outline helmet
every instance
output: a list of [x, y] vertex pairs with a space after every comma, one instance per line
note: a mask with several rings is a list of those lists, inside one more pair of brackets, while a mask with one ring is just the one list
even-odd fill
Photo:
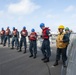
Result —
[[69, 31], [69, 28], [67, 27], [66, 26], [65, 31]]
[[4, 30], [4, 28], [1, 29]]
[[45, 25], [46, 24], [42, 23], [40, 24], [40, 28], [44, 27]]
[[25, 25], [23, 28], [24, 29], [26, 29]]
[[34, 27], [31, 31], [31, 32], [35, 32], [35, 31]]
[[60, 29], [64, 29], [64, 27], [65, 26], [61, 25], [57, 28]]
[[15, 27], [13, 27], [13, 29], [14, 31]]
[[6, 27], [9, 28], [9, 27], [10, 26]]

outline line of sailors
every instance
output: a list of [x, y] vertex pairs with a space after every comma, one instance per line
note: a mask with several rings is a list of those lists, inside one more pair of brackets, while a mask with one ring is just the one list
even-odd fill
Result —
[[[28, 36], [28, 31], [27, 32], [25, 25], [20, 33], [21, 35], [20, 42], [19, 39], [19, 31], [13, 27], [12, 36], [12, 48], [10, 49], [14, 49], [14, 46], [16, 46], [17, 50], [19, 49], [18, 53], [19, 52], [23, 51], [22, 50], [22, 46], [23, 46], [22, 44], [24, 43], [24, 49], [24, 53], [26, 53], [27, 43], [26, 44], [26, 39], [27, 35], [28, 37], [30, 42], [29, 48], [30, 54], [29, 58], [30, 57], [36, 58], [37, 54], [37, 38], [38, 36], [36, 32], [35, 33], [35, 29], [32, 29], [30, 35]], [[56, 40], [56, 46], [57, 44], [56, 48], [57, 46], [56, 60], [55, 64], [52, 66], [57, 66], [58, 65], [58, 61], [60, 60], [61, 53], [62, 54], [63, 66], [66, 67], [65, 61], [67, 60], [66, 52], [68, 44], [69, 44], [69, 40], [70, 34], [68, 26], [65, 30], [65, 34], [64, 32], [63, 29], [64, 31], [64, 26], [62, 25], [60, 25], [58, 29], [59, 33]], [[42, 28], [42, 33], [41, 37], [43, 40], [42, 44], [41, 49], [43, 56], [43, 58], [41, 60], [45, 62], [49, 62], [49, 59], [51, 55], [50, 41], [49, 38], [51, 36], [49, 27], [45, 27], [45, 25], [46, 24], [42, 23], [40, 25], [41, 30]], [[1, 37], [1, 44], [3, 44], [3, 46], [6, 46], [6, 42], [8, 38], [8, 47], [10, 47], [10, 39], [11, 35], [10, 34], [10, 30], [8, 26], [6, 30], [3, 29], [3, 27], [0, 33]]]

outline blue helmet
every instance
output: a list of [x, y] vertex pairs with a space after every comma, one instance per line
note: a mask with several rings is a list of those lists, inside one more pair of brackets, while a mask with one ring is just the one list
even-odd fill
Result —
[[13, 27], [13, 30], [15, 30], [15, 27]]
[[10, 26], [6, 27], [9, 28], [9, 27]]
[[26, 29], [25, 25], [23, 28], [24, 29]]
[[34, 27], [31, 31], [31, 32], [35, 32], [35, 31]]
[[4, 28], [1, 29], [4, 30]]
[[40, 28], [44, 27], [45, 25], [46, 24], [42, 23], [40, 24]]

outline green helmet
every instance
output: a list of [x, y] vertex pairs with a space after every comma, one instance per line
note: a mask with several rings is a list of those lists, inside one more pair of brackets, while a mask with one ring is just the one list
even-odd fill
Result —
[[69, 28], [67, 27], [66, 26], [65, 31], [69, 31]]

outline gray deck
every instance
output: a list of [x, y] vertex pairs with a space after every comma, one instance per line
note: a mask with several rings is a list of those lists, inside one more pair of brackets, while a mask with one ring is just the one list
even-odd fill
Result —
[[48, 65], [50, 69], [51, 75], [60, 75], [61, 71], [61, 67], [62, 63], [60, 61], [60, 64], [56, 67], [52, 67], [53, 63], [54, 65], [55, 59], [55, 54], [56, 50], [55, 47], [52, 47], [52, 51], [53, 49], [52, 54], [52, 55], [50, 59], [50, 62], [46, 64], [47, 63], [43, 63], [43, 61], [41, 61], [42, 56], [41, 51], [38, 51], [37, 58], [36, 59], [30, 58], [29, 57], [29, 53], [28, 49], [26, 54], [23, 54], [23, 52], [19, 52], [21, 53], [17, 52], [17, 50], [16, 49], [12, 50], [10, 48], [6, 47], [4, 47], [0, 46], [0, 75], [49, 75], [47, 64], [48, 64]]

